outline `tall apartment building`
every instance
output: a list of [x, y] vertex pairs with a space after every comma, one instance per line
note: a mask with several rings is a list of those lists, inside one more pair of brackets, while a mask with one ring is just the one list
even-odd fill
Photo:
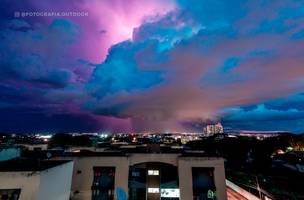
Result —
[[205, 136], [211, 136], [215, 134], [220, 134], [224, 133], [224, 129], [221, 123], [217, 122], [219, 123], [207, 125], [203, 130], [204, 137]]

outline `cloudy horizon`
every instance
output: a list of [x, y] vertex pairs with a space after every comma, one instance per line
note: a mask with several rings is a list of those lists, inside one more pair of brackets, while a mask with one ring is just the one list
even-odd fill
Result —
[[[26, 0], [21, 2], [16, 0], [4, 0], [1, 7], [0, 20], [0, 132], [49, 132], [82, 131], [86, 132], [107, 130], [112, 131], [140, 131], [144, 130], [165, 131], [189, 131], [202, 130], [202, 125], [207, 121], [221, 121], [225, 127], [243, 130], [261, 130], [288, 131], [296, 133], [304, 132], [304, 55], [304, 2], [293, 0], [263, 1], [220, 0], [216, 1], [169, 0], [125, 1], [121, 0], [105, 1], [91, 0], [73, 1], [59, 0], [55, 4], [50, 0]], [[87, 16], [35, 16], [31, 14], [44, 12], [54, 13], [85, 12]], [[18, 15], [26, 12], [26, 16]]]

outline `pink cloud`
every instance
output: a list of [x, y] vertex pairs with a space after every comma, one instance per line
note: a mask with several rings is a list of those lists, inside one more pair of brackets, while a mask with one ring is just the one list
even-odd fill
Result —
[[95, 0], [93, 1], [84, 1], [79, 7], [84, 10], [89, 12], [89, 16], [86, 18], [81, 18], [76, 21], [82, 28], [83, 32], [83, 36], [80, 41], [80, 44], [76, 44], [74, 49], [81, 48], [81, 55], [94, 63], [100, 63], [106, 56], [109, 48], [113, 45], [123, 41], [132, 39], [133, 29], [141, 25], [144, 21], [149, 19], [149, 17], [155, 17], [160, 16], [170, 11], [175, 8], [174, 1], [163, 1], [159, 0], [153, 1], [133, 1], [135, 0], [127, 1], [122, 0], [108, 1], [99, 1]]
[[[69, 12], [75, 11], [88, 12], [88, 16], [82, 17], [59, 17], [61, 18], [68, 19], [79, 25], [82, 31], [82, 36], [77, 44], [75, 44], [71, 50], [70, 56], [86, 59], [93, 63], [100, 63], [106, 56], [109, 48], [114, 44], [121, 42], [125, 40], [132, 39], [133, 29], [141, 25], [144, 21], [149, 20], [162, 15], [176, 8], [175, 0], [168, 0], [164, 1], [160, 0], [149, 0], [145, 1], [127, 0], [129, 1], [121, 0], [96, 0], [84, 1], [72, 0], [70, 1], [60, 0], [55, 3], [49, 0], [41, 1], [32, 0], [30, 3], [31, 7], [30, 11]], [[46, 17], [41, 20], [50, 23], [55, 17]]]

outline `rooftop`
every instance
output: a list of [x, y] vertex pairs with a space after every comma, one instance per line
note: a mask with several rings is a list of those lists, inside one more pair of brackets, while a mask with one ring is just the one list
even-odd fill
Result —
[[41, 171], [55, 167], [65, 163], [70, 162], [69, 160], [43, 160], [25, 159], [19, 159], [15, 160], [12, 160], [0, 162], [0, 172], [22, 171]]
[[184, 148], [181, 146], [169, 146], [163, 145], [165, 146], [157, 145], [125, 145], [121, 146], [104, 148], [95, 148], [89, 149], [85, 147], [76, 147], [68, 151], [60, 150], [52, 150], [30, 151], [23, 151], [23, 157], [34, 158], [38, 159], [39, 158], [47, 158], [47, 152], [53, 157], [122, 157], [127, 156], [131, 154], [178, 154], [184, 157], [217, 157], [216, 155], [212, 154], [199, 150], [192, 150], [188, 148]]
[[133, 151], [127, 151], [124, 149], [125, 150], [110, 151], [106, 151], [100, 152], [85, 150], [81, 150], [77, 152], [66, 152], [61, 155], [61, 156], [72, 157], [111, 157], [119, 156], [117, 157], [127, 156], [131, 154], [177, 154], [182, 157], [216, 157], [218, 156], [208, 154], [204, 152], [200, 151], [186, 151], [188, 150], [182, 151], [162, 151], [158, 152], [144, 151], [136, 149], [133, 149]]

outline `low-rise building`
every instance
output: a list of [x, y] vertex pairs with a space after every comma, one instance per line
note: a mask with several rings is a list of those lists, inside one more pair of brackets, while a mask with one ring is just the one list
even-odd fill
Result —
[[32, 151], [33, 150], [39, 151], [43, 150], [47, 150], [48, 148], [48, 144], [18, 144], [28, 150]]
[[0, 199], [11, 200], [68, 200], [70, 196], [71, 183], [72, 179], [73, 163], [72, 161], [56, 160], [29, 160], [19, 159], [17, 160], [12, 160], [0, 162]]
[[156, 151], [149, 151], [149, 148], [144, 150], [136, 151], [136, 148], [131, 148], [129, 153], [127, 148], [122, 151], [88, 152], [71, 152], [62, 157], [57, 159], [69, 159], [74, 161], [74, 166], [71, 196], [71, 200], [86, 200], [90, 199], [94, 200], [105, 199], [110, 200], [117, 199], [116, 190], [122, 190], [130, 200], [160, 200], [177, 200], [208, 199], [227, 200], [224, 166], [224, 160], [221, 158], [208, 156], [200, 152], [188, 152], [182, 151], [178, 152], [175, 150], [170, 152]]

